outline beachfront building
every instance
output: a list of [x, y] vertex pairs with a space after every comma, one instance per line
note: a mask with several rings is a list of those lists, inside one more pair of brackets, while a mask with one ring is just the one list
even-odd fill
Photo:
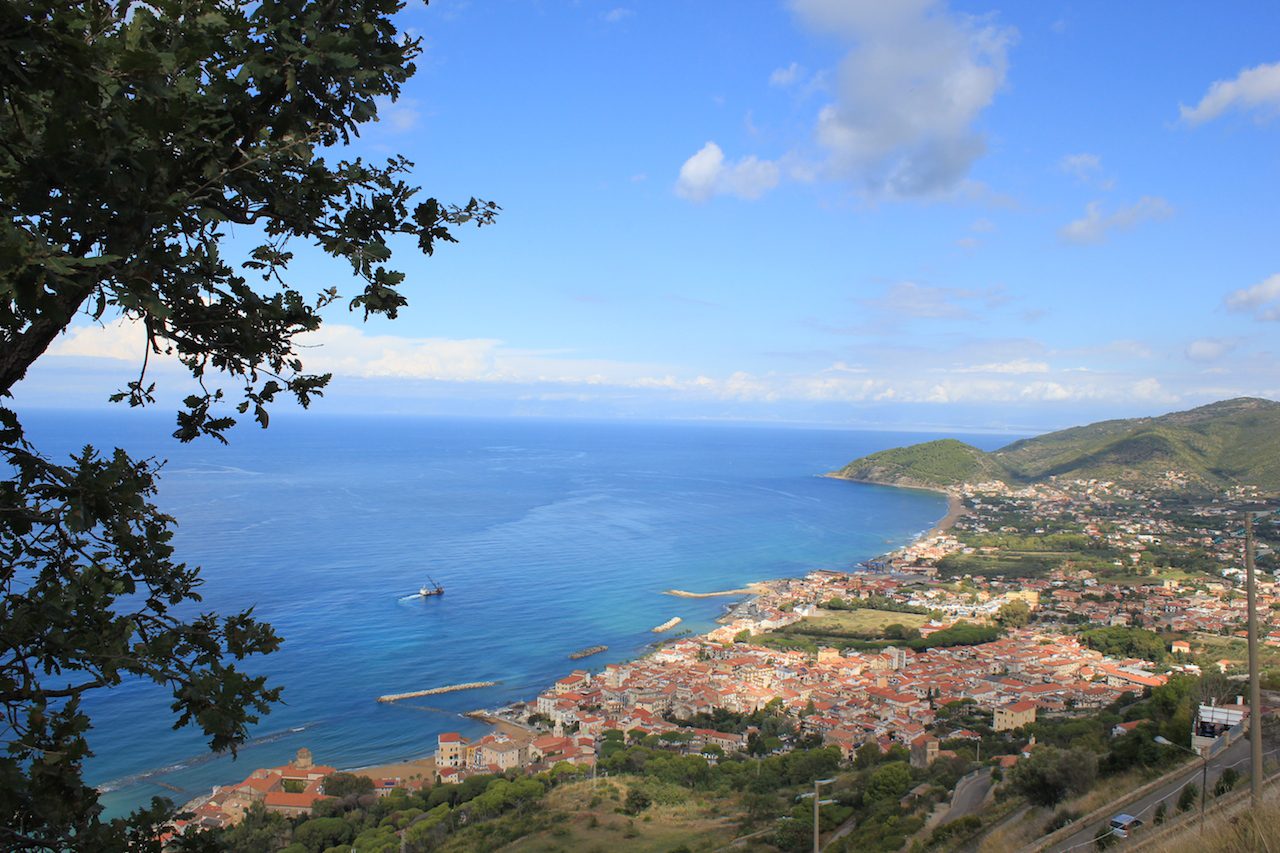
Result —
[[257, 802], [268, 810], [291, 817], [310, 813], [316, 802], [326, 798], [323, 792], [324, 778], [338, 771], [334, 767], [315, 764], [309, 749], [301, 748], [291, 763], [277, 767], [256, 769], [243, 781], [234, 785], [215, 788], [211, 794], [187, 803], [181, 810], [193, 814], [191, 821], [173, 821], [172, 832], [181, 833], [189, 830], [232, 826], [243, 820], [245, 813]]
[[468, 764], [472, 769], [479, 770], [483, 769], [499, 773], [524, 766], [529, 763], [528, 745], [517, 743], [504, 734], [498, 733], [488, 735], [467, 746]]
[[334, 767], [315, 764], [309, 749], [301, 747], [292, 763], [279, 767], [258, 769], [242, 782], [229, 789], [228, 804], [242, 812], [255, 802], [261, 802], [267, 810], [290, 816], [308, 814], [316, 802], [323, 798], [323, 781], [325, 777], [338, 771]]
[[470, 743], [469, 739], [456, 732], [448, 732], [438, 735], [435, 762], [437, 768], [458, 768], [466, 766], [467, 760], [467, 747]]

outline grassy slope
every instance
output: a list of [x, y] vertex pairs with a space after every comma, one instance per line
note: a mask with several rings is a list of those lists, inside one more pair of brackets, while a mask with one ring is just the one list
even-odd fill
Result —
[[867, 609], [840, 611], [819, 610], [815, 616], [807, 617], [801, 620], [802, 627], [814, 633], [863, 633], [874, 635], [881, 633], [886, 626], [893, 624], [898, 624], [908, 627], [918, 628], [930, 619], [927, 615]]
[[[527, 835], [497, 849], [513, 851], [602, 851], [622, 850], [661, 853], [684, 846], [693, 851], [711, 850], [723, 847], [739, 835], [740, 809], [737, 796], [704, 792], [690, 793], [686, 802], [666, 805], [656, 804], [634, 818], [618, 811], [633, 777], [619, 777], [568, 784], [551, 792], [543, 805], [551, 828]], [[479, 838], [460, 833], [444, 850], [465, 851], [487, 849]]]
[[945, 486], [966, 481], [994, 478], [1014, 483], [1033, 483], [1055, 475], [1133, 481], [1148, 480], [1170, 470], [1179, 471], [1204, 484], [1217, 487], [1237, 483], [1257, 485], [1266, 489], [1280, 489], [1280, 403], [1252, 398], [1240, 398], [1153, 418], [1104, 421], [1015, 442], [990, 454], [956, 440], [942, 440], [884, 451], [856, 460], [836, 473], [847, 478], [900, 485]]

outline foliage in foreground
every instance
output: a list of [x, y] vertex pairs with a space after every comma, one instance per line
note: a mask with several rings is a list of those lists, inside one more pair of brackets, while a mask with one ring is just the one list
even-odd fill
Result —
[[[347, 265], [361, 289], [348, 297], [350, 309], [394, 318], [403, 304], [402, 274], [385, 267], [394, 235], [411, 235], [428, 255], [456, 224], [491, 222], [497, 206], [473, 200], [459, 209], [424, 199], [404, 179], [412, 164], [400, 157], [381, 164], [327, 158], [376, 116], [377, 99], [397, 97], [421, 42], [398, 35], [391, 18], [400, 0], [298, 0], [243, 3], [234, 0], [18, 0], [0, 5], [0, 393], [5, 398], [76, 316], [133, 330], [144, 358], [139, 375], [112, 398], [136, 407], [156, 402], [146, 359], [169, 354], [186, 368], [198, 390], [185, 399], [174, 435], [185, 442], [206, 435], [222, 441], [239, 413], [267, 426], [269, 405], [284, 395], [306, 407], [329, 379], [304, 372], [294, 337], [320, 327], [320, 309], [342, 297], [333, 288], [306, 295], [289, 285], [290, 239], [302, 240]], [[241, 670], [240, 660], [273, 651], [280, 641], [253, 613], [186, 615], [200, 599], [198, 570], [174, 560], [171, 519], [154, 506], [156, 463], [88, 447], [62, 463], [48, 459], [28, 441], [16, 411], [0, 407], [0, 705], [8, 731], [0, 766], [0, 848], [37, 850], [150, 848], [163, 803], [128, 820], [101, 821], [96, 792], [80, 776], [91, 725], [81, 697], [132, 677], [153, 680], [171, 691], [177, 726], [197, 725], [213, 750], [234, 749], [280, 692]], [[223, 256], [222, 240], [231, 225], [262, 242], [238, 259]], [[233, 411], [219, 381], [242, 387]]]

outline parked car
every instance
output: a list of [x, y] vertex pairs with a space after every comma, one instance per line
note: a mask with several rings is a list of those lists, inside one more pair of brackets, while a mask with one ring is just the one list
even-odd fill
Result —
[[1128, 838], [1132, 832], [1143, 824], [1142, 820], [1126, 813], [1121, 813], [1113, 817], [1110, 822], [1111, 832], [1112, 835], [1120, 838]]

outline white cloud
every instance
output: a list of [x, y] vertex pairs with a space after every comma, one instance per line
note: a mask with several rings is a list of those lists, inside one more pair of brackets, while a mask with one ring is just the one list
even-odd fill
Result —
[[1111, 354], [1142, 359], [1152, 358], [1154, 354], [1150, 347], [1143, 342], [1130, 339], [1118, 339], [1093, 350], [1096, 354]]
[[1098, 155], [1087, 153], [1065, 155], [1059, 162], [1059, 169], [1082, 179], [1086, 179], [1101, 168], [1101, 161]]
[[380, 111], [380, 121], [384, 122], [396, 132], [406, 132], [412, 130], [418, 125], [421, 113], [417, 108], [417, 102], [411, 99], [404, 99]]
[[[405, 377], [452, 380], [489, 380], [513, 378], [516, 372], [500, 358], [500, 341], [487, 339], [454, 340], [448, 339], [416, 339], [385, 335], [368, 335], [362, 328], [329, 322], [315, 332], [299, 335], [296, 339], [307, 372], [327, 372], [360, 377]], [[145, 338], [141, 323], [120, 319], [102, 326], [89, 326], [72, 329], [49, 349], [49, 355], [141, 362]], [[161, 362], [177, 362], [173, 357], [162, 358]]]
[[1055, 382], [1042, 382], [1038, 381], [1025, 385], [1018, 394], [1025, 399], [1041, 401], [1061, 401], [1073, 399], [1073, 392], [1062, 384]]
[[[524, 350], [495, 339], [408, 338], [376, 334], [361, 326], [330, 323], [301, 339], [307, 370], [347, 376], [342, 388], [396, 389], [393, 394], [431, 394], [452, 399], [568, 400], [605, 406], [624, 400], [640, 407], [656, 401], [709, 406], [716, 411], [740, 411], [738, 405], [767, 405], [770, 411], [783, 411], [786, 405], [864, 403], [1047, 406], [1075, 403], [1131, 405], [1136, 401], [1164, 404], [1263, 392], [1275, 379], [1274, 369], [1250, 376], [1234, 371], [1232, 383], [1210, 395], [1175, 372], [1129, 369], [1118, 355], [1110, 355], [1095, 369], [1057, 368], [1050, 363], [1067, 357], [1056, 351], [1051, 359], [1036, 357], [1044, 349], [1026, 341], [979, 341], [952, 347], [853, 347], [812, 367], [786, 372], [730, 368], [715, 374], [699, 373], [691, 367], [594, 359], [569, 352]], [[54, 363], [68, 355], [102, 360], [87, 367], [100, 382], [103, 367], [127, 376], [140, 363], [143, 335], [137, 324], [120, 322], [72, 330], [51, 348]], [[1228, 352], [1235, 342], [1207, 338], [1189, 343], [1186, 354], [1213, 367], [1212, 358]], [[169, 357], [155, 364], [170, 377], [161, 383], [172, 388], [171, 378], [182, 371]], [[960, 298], [976, 305], [985, 297], [979, 291]], [[955, 304], [954, 292], [939, 288], [945, 304]], [[1115, 342], [1106, 352], [1129, 346], [1131, 342]]]
[[1121, 207], [1110, 213], [1105, 213], [1100, 202], [1088, 202], [1084, 216], [1069, 223], [1060, 230], [1060, 236], [1067, 242], [1080, 244], [1101, 242], [1105, 239], [1108, 232], [1115, 230], [1127, 230], [1144, 221], [1164, 219], [1172, 215], [1174, 209], [1167, 200], [1156, 196], [1144, 196], [1128, 207]]
[[868, 301], [873, 305], [891, 314], [922, 318], [968, 318], [970, 312], [956, 300], [954, 292], [946, 288], [926, 286], [911, 282], [900, 282], [889, 287], [880, 298]]
[[1178, 396], [1165, 390], [1161, 383], [1156, 378], [1146, 378], [1133, 383], [1130, 389], [1133, 397], [1140, 400], [1174, 403], [1180, 400]]
[[804, 21], [824, 32], [834, 33], [853, 44], [836, 73], [836, 100], [821, 109], [815, 135], [828, 154], [831, 173], [854, 180], [874, 195], [925, 196], [953, 191], [961, 185], [974, 162], [986, 152], [985, 137], [973, 126], [1004, 84], [1007, 70], [1007, 52], [1017, 33], [984, 20], [951, 13], [941, 1], [915, 0], [887, 3], [880, 0], [793, 0], [792, 7]]
[[388, 335], [370, 335], [360, 328], [328, 322], [315, 332], [299, 336], [299, 345], [305, 348], [304, 362], [308, 370], [364, 377], [400, 377], [424, 379], [485, 381], [514, 379], [519, 374], [500, 361], [498, 349], [502, 341], [487, 339], [406, 338]]
[[1259, 120], [1269, 119], [1280, 112], [1280, 62], [1270, 64], [1263, 64], [1241, 71], [1233, 80], [1220, 80], [1213, 83], [1196, 107], [1179, 106], [1181, 120], [1185, 123], [1194, 126], [1217, 118], [1229, 110], [1256, 110]]
[[1029, 374], [1046, 373], [1051, 369], [1046, 362], [1023, 359], [1016, 359], [1011, 361], [988, 363], [958, 368], [954, 368], [952, 372], [961, 373]]
[[982, 244], [982, 240], [973, 234], [984, 234], [991, 233], [997, 230], [995, 223], [988, 219], [981, 218], [971, 223], [970, 228], [971, 234], [957, 239], [956, 245], [968, 250], [974, 250]]
[[717, 195], [730, 195], [746, 199], [754, 199], [776, 186], [779, 180], [779, 170], [777, 164], [750, 155], [735, 162], [726, 162], [723, 151], [716, 143], [709, 141], [682, 165], [675, 188], [677, 195], [699, 203]]
[[139, 324], [120, 320], [100, 326], [86, 326], [70, 329], [49, 347], [47, 355], [98, 358], [127, 361], [136, 361], [140, 366], [145, 353], [146, 342], [144, 328]]
[[1225, 299], [1226, 306], [1229, 310], [1253, 314], [1256, 319], [1267, 321], [1280, 321], [1280, 273], [1272, 275], [1252, 287], [1239, 289], [1229, 294]]
[[1234, 341], [1223, 339], [1206, 339], [1193, 340], [1186, 348], [1186, 356], [1193, 361], [1214, 361], [1231, 351], [1237, 345]]
[[769, 80], [770, 85], [781, 88], [785, 88], [793, 85], [803, 78], [806, 70], [795, 61], [785, 68], [779, 68], [774, 70], [771, 74]]
[[859, 365], [850, 365], [842, 361], [837, 361], [823, 371], [824, 373], [839, 374], [856, 374], [861, 375], [866, 374], [870, 371], [867, 367]]
[[930, 286], [907, 281], [896, 283], [887, 287], [882, 295], [876, 298], [864, 300], [865, 304], [895, 316], [934, 319], [969, 319], [973, 317], [972, 307], [977, 303], [991, 309], [1009, 301], [1001, 287], [978, 290]]
[[[628, 385], [656, 368], [652, 365], [576, 357], [570, 354], [515, 349], [496, 339], [415, 338], [372, 334], [358, 327], [330, 321], [314, 332], [300, 335], [295, 339], [306, 371], [362, 378], [397, 378], [465, 382], [550, 382]], [[104, 325], [74, 328], [51, 346], [48, 355], [125, 361], [141, 364], [145, 337], [140, 324], [124, 319]], [[175, 357], [152, 357], [152, 365], [163, 369], [177, 364]]]
[[634, 11], [628, 8], [616, 7], [607, 12], [602, 15], [603, 20], [609, 23], [618, 23], [634, 15]]
[[393, 101], [390, 97], [377, 99], [377, 122], [383, 130], [395, 133], [402, 133], [412, 130], [417, 127], [420, 122], [422, 115], [419, 103], [411, 98], [401, 98]]

